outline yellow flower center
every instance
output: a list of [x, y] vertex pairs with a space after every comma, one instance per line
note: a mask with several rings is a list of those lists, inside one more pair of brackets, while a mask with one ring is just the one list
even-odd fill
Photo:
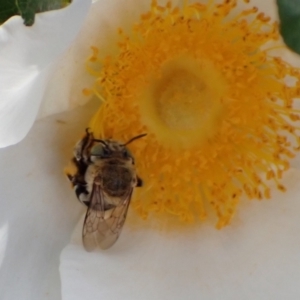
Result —
[[222, 110], [221, 100], [226, 88], [225, 82], [211, 64], [202, 60], [201, 64], [189, 59], [182, 57], [171, 61], [162, 67], [159, 77], [154, 77], [149, 80], [147, 87], [142, 93], [140, 104], [141, 115], [145, 124], [153, 131], [154, 131], [162, 144], [172, 144], [181, 148], [193, 145], [205, 139], [212, 134], [213, 130]]
[[[144, 219], [150, 214], [157, 215], [161, 219], [165, 216], [172, 216], [188, 223], [205, 219], [209, 207], [214, 210], [218, 219], [216, 227], [221, 228], [229, 223], [242, 196], [260, 199], [271, 197], [269, 183], [272, 179], [280, 190], [286, 190], [280, 183], [283, 172], [289, 168], [289, 161], [299, 149], [300, 140], [298, 120], [300, 112], [292, 107], [300, 92], [299, 71], [272, 54], [272, 49], [265, 46], [267, 42], [272, 41], [283, 47], [279, 42], [278, 26], [255, 7], [248, 7], [238, 14], [234, 11], [238, 1], [227, 0], [220, 4], [209, 1], [207, 5], [198, 3], [189, 5], [185, 3], [181, 9], [172, 5], [160, 6], [154, 1], [149, 12], [142, 15], [140, 21], [132, 27], [132, 31], [127, 35], [120, 30], [119, 53], [101, 58], [98, 48], [92, 46], [93, 52], [87, 63], [87, 69], [96, 79], [92, 87], [83, 91], [87, 95], [93, 92], [104, 102], [89, 126], [97, 137], [126, 141], [138, 134], [149, 133], [146, 137], [129, 145], [135, 157], [138, 174], [144, 181], [144, 187], [136, 190], [131, 206]], [[286, 85], [287, 77], [293, 78], [293, 84]]]

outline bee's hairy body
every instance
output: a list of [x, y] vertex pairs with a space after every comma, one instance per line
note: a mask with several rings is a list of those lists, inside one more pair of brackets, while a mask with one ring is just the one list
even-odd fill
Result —
[[[104, 161], [100, 159], [95, 159], [93, 163], [89, 165], [85, 173], [84, 177], [86, 184], [86, 189], [89, 195], [91, 193], [94, 182], [101, 187], [103, 191], [108, 197], [108, 201], [110, 201], [111, 197], [119, 197], [119, 201], [114, 199], [114, 202], [120, 202], [127, 194], [128, 189], [135, 187], [137, 184], [136, 176], [134, 168], [132, 168], [132, 164], [119, 159], [108, 159]], [[114, 204], [116, 205], [120, 203]]]
[[[85, 219], [83, 229], [83, 242], [86, 250], [90, 251], [98, 247], [105, 249], [113, 245], [117, 239], [124, 224], [128, 208], [134, 188], [142, 185], [142, 181], [136, 174], [134, 162], [134, 158], [125, 146], [125, 145], [113, 140], [100, 140], [94, 139], [93, 134], [86, 129], [86, 135], [76, 145], [74, 149], [74, 156], [72, 160], [74, 167], [74, 172], [66, 172], [69, 179], [74, 187], [77, 197], [88, 209]], [[145, 135], [140, 135], [130, 140], [127, 144], [134, 140]]]

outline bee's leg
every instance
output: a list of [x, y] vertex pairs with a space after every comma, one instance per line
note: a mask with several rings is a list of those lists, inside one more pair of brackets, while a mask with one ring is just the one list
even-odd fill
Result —
[[144, 186], [143, 185], [143, 182], [141, 178], [138, 176], [137, 177], [137, 185], [135, 186], [140, 187]]
[[89, 156], [87, 155], [88, 149], [92, 146], [93, 140], [93, 135], [89, 130], [87, 127], [85, 131], [86, 133], [82, 139], [78, 141], [74, 148], [73, 153], [75, 160], [79, 162], [80, 165], [80, 161], [86, 163], [84, 164], [88, 163], [89, 159]]
[[84, 162], [83, 159], [78, 160], [74, 157], [72, 160], [73, 164], [77, 167], [79, 175], [80, 174], [85, 174], [86, 170], [88, 166], [87, 163]]
[[79, 201], [83, 204], [87, 206], [89, 206], [89, 193], [86, 188], [86, 183], [84, 183], [78, 179], [78, 178], [76, 175], [66, 174], [68, 178], [72, 184], [75, 191], [75, 193]]
[[79, 184], [74, 187], [76, 195], [79, 201], [86, 206], [89, 207], [89, 193], [86, 189], [85, 185], [81, 185]]

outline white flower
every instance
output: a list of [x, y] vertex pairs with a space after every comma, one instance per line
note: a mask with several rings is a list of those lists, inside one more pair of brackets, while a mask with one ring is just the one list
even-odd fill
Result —
[[[92, 299], [250, 299], [299, 299], [300, 259], [298, 233], [300, 229], [299, 211], [300, 207], [298, 185], [300, 178], [299, 163], [293, 162], [294, 169], [287, 172], [283, 182], [288, 189], [286, 193], [274, 192], [272, 201], [245, 202], [230, 226], [218, 232], [210, 223], [193, 230], [185, 230], [161, 232], [147, 228], [147, 223], [136, 229], [126, 225], [119, 240], [114, 247], [107, 251], [91, 253], [84, 252], [81, 242], [82, 217], [78, 223], [70, 243], [63, 251], [60, 260], [60, 279], [58, 274], [59, 254], [68, 241], [79, 215], [84, 213], [85, 208], [80, 206], [64, 177], [62, 170], [70, 155], [72, 146], [83, 131], [98, 104], [93, 102], [89, 105], [67, 113], [52, 116], [38, 120], [26, 138], [16, 146], [4, 148], [0, 152], [1, 179], [0, 184], [1, 213], [0, 232], [0, 262], [1, 268], [0, 289], [3, 299], [22, 299], [26, 300], [59, 299], [61, 282], [61, 295], [63, 300]], [[114, 41], [117, 28], [126, 26], [129, 20], [137, 20], [141, 12], [146, 11], [150, 1], [122, 1], [100, 1], [94, 4], [75, 43], [61, 56], [63, 51], [75, 36], [88, 7], [85, 1], [74, 0], [72, 5], [64, 10], [42, 14], [36, 17], [37, 43], [43, 40], [43, 20], [53, 27], [53, 19], [61, 17], [63, 21], [57, 30], [47, 31], [54, 40], [50, 45], [58, 45], [60, 38], [55, 38], [58, 31], [66, 38], [61, 46], [42, 53], [23, 39], [23, 33], [16, 37], [9, 52], [0, 47], [0, 66], [8, 66], [0, 74], [0, 142], [2, 147], [17, 143], [26, 135], [37, 115], [44, 116], [72, 108], [85, 102], [80, 91], [91, 79], [83, 73], [82, 63], [89, 53], [89, 47], [97, 43], [106, 51]], [[12, 28], [12, 37], [21, 26], [23, 22], [16, 17], [0, 28], [0, 46], [4, 40], [7, 28]], [[272, 1], [264, 1], [264, 10], [269, 13], [274, 12]], [[78, 13], [78, 18], [62, 15], [69, 10]], [[64, 22], [73, 22], [73, 33], [65, 34], [71, 25], [63, 26]], [[25, 27], [25, 32], [34, 32]], [[44, 98], [42, 105], [39, 112], [40, 102]], [[29, 51], [17, 51], [23, 48]]]

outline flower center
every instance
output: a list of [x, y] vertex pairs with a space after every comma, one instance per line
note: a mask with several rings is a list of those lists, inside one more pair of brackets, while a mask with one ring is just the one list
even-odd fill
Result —
[[[204, 82], [196, 76], [183, 69], [178, 69], [171, 73], [166, 75], [161, 82], [158, 83], [155, 102], [158, 114], [161, 119], [170, 130], [191, 130], [202, 125], [202, 119], [207, 119], [207, 114], [211, 107], [211, 102], [204, 101], [201, 94], [205, 93], [206, 87]], [[201, 115], [196, 114], [197, 111], [201, 111]]]
[[211, 63], [184, 58], [180, 58], [172, 61], [166, 64], [155, 77], [149, 80], [149, 84], [144, 88], [141, 106], [142, 111], [141, 115], [145, 118], [145, 122], [150, 126], [160, 139], [170, 145], [170, 141], [178, 147], [179, 144], [189, 146], [204, 139], [213, 134], [221, 112], [223, 108], [221, 98], [226, 88], [225, 82], [221, 76], [216, 71]]

